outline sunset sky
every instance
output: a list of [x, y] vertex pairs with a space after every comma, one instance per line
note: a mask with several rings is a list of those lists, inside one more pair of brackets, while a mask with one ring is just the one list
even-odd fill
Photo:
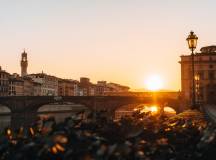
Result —
[[197, 51], [203, 46], [216, 44], [216, 12], [215, 8], [216, 4], [215, 0], [75, 0], [1, 0], [0, 5], [0, 65], [4, 69], [11, 73], [17, 72], [20, 73], [20, 55], [25, 47], [29, 57], [29, 64], [28, 73], [35, 73], [43, 71], [49, 74], [64, 78], [78, 79], [82, 76], [89, 77], [93, 83], [99, 80], [105, 80], [130, 86], [132, 88], [144, 88], [145, 79], [152, 75], [158, 75], [164, 80], [164, 88], [174, 90], [180, 90], [180, 65], [178, 62], [181, 54], [190, 54], [187, 44], [185, 39], [191, 30], [195, 32], [199, 38]]

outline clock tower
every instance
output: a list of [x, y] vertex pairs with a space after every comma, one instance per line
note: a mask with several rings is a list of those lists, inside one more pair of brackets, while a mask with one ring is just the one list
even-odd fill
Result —
[[21, 56], [21, 76], [23, 77], [27, 75], [27, 69], [28, 65], [27, 54], [25, 51], [25, 49]]

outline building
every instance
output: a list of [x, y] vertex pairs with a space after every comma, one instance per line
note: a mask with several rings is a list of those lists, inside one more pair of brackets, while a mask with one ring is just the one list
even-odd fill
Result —
[[24, 85], [24, 96], [34, 96], [34, 81], [29, 77], [23, 77]]
[[29, 77], [35, 82], [41, 84], [41, 91], [40, 95], [43, 96], [57, 96], [58, 94], [58, 78], [54, 76], [48, 75], [44, 73], [39, 73], [37, 74], [29, 74], [28, 77]]
[[12, 96], [23, 96], [24, 94], [24, 81], [18, 74], [14, 74], [10, 76], [9, 81], [9, 95]]
[[9, 90], [9, 78], [10, 74], [6, 72], [6, 71], [1, 69], [1, 65], [0, 67], [0, 96], [8, 96]]
[[14, 74], [10, 76], [9, 81], [9, 95], [12, 96], [40, 96], [41, 94], [41, 84], [33, 81], [30, 77], [21, 77], [17, 74]]
[[110, 96], [120, 96], [127, 95], [127, 94], [129, 91], [130, 87], [121, 85], [116, 83], [109, 83], [107, 84], [107, 88], [106, 90], [105, 95]]
[[85, 96], [94, 95], [93, 86], [91, 85], [93, 85], [90, 81], [90, 79], [85, 77], [81, 77], [80, 80], [80, 82], [78, 86], [79, 90], [79, 96]]
[[27, 75], [27, 69], [28, 65], [27, 52], [26, 54], [25, 49], [21, 56], [21, 63], [20, 61], [21, 67], [21, 76], [23, 77]]
[[79, 81], [75, 80], [72, 80], [74, 84], [74, 96], [79, 96], [80, 95], [79, 92]]
[[[201, 48], [199, 53], [195, 53], [194, 58], [195, 88], [195, 96], [196, 102], [201, 103], [211, 103], [216, 102], [216, 46], [209, 46]], [[182, 96], [186, 101], [191, 102], [192, 98], [192, 70], [191, 55], [183, 55], [182, 54], [180, 63], [181, 65], [181, 92]]]
[[127, 95], [129, 91], [130, 88], [126, 86], [121, 85], [116, 83], [108, 83], [105, 81], [98, 81], [96, 85], [96, 95], [101, 96], [114, 96]]
[[42, 96], [42, 92], [41, 83], [35, 82], [33, 80], [33, 96]]
[[96, 85], [96, 95], [99, 96], [104, 96], [105, 94], [109, 89], [107, 86], [107, 82], [105, 81], [98, 81]]
[[75, 87], [76, 83], [72, 80], [63, 79], [59, 79], [58, 84], [58, 96], [75, 96]]
[[91, 84], [88, 89], [89, 90], [88, 93], [89, 96], [95, 96], [96, 94], [96, 85], [92, 84]]
[[90, 79], [85, 77], [81, 77], [80, 79], [80, 83], [83, 85], [88, 86], [90, 83]]

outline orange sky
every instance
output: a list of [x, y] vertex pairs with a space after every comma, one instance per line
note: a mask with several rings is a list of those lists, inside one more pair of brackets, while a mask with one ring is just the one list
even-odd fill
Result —
[[78, 79], [82, 76], [89, 77], [93, 83], [99, 80], [105, 80], [130, 86], [132, 88], [145, 88], [144, 82], [151, 74], [157, 74], [163, 78], [165, 89], [180, 90], [180, 66], [178, 63], [180, 54], [189, 54], [190, 52], [187, 47], [186, 38], [191, 29], [199, 36], [198, 47], [198, 51], [202, 46], [215, 44], [216, 24], [214, 21], [216, 13], [214, 1], [189, 0], [176, 1], [170, 0], [157, 2], [156, 0], [149, 1], [137, 0], [107, 0], [103, 1], [99, 0], [80, 0], [79, 2], [62, 0], [63, 1], [48, 0], [44, 1], [40, 0], [36, 1], [19, 0], [11, 2], [1, 2], [0, 7], [0, 41], [1, 45], [0, 50], [0, 63], [1, 67], [11, 73], [16, 72], [20, 73], [20, 55], [24, 47], [29, 54], [29, 73], [44, 72], [64, 78]]

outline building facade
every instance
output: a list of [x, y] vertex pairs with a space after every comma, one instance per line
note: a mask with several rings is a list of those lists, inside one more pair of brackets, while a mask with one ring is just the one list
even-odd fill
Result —
[[104, 96], [107, 90], [108, 90], [107, 83], [106, 81], [98, 81], [96, 85], [96, 95], [99, 96]]
[[83, 77], [81, 77], [80, 80], [80, 82], [78, 86], [79, 90], [79, 96], [89, 96], [90, 95], [90, 91], [92, 95], [92, 90], [93, 86], [92, 88], [92, 83], [91, 83], [89, 78]]
[[33, 95], [36, 96], [42, 96], [42, 94], [41, 91], [42, 93], [41, 83], [35, 82], [33, 80]]
[[21, 77], [20, 78], [18, 74], [14, 74], [10, 76], [9, 81], [9, 96], [23, 96], [24, 94], [24, 81]]
[[65, 79], [59, 79], [58, 84], [58, 96], [75, 96], [75, 85], [74, 81]]
[[124, 86], [116, 83], [108, 83], [105, 81], [98, 81], [96, 85], [96, 95], [99, 96], [112, 96], [127, 95], [129, 91], [130, 88], [128, 86]]
[[31, 78], [27, 77], [25, 77], [23, 78], [24, 84], [24, 96], [34, 96], [34, 82]]
[[0, 96], [8, 96], [9, 90], [9, 78], [10, 74], [6, 72], [6, 71], [1, 69], [1, 65], [0, 67]]
[[[197, 103], [215, 103], [216, 101], [216, 46], [208, 46], [200, 49], [200, 52], [195, 54], [194, 57], [194, 69], [195, 77], [194, 75], [195, 83], [195, 98]], [[183, 55], [182, 54], [180, 63], [181, 65], [181, 92], [182, 96], [186, 101], [190, 102], [192, 98], [192, 68], [191, 55]]]
[[58, 78], [54, 76], [48, 75], [44, 73], [39, 73], [37, 74], [29, 74], [28, 77], [29, 77], [35, 82], [41, 84], [41, 94], [39, 95], [44, 96], [57, 96], [58, 94]]
[[128, 92], [130, 88], [131, 87], [121, 85], [116, 83], [109, 83], [106, 85], [110, 88], [109, 91], [114, 92]]

